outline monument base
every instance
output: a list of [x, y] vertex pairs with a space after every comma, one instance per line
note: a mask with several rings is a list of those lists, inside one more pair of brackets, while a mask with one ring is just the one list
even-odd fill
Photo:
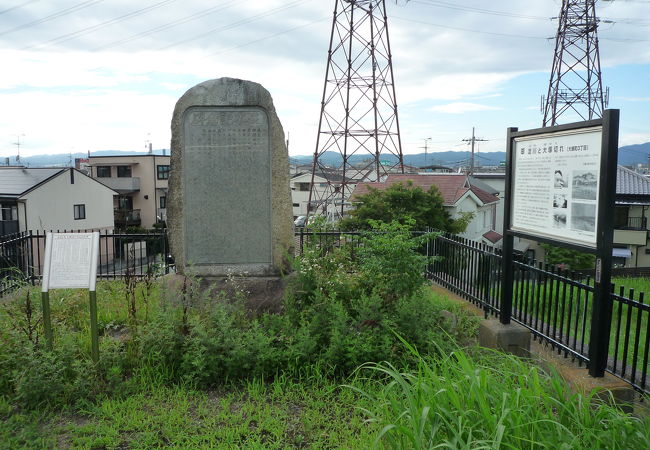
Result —
[[[214, 294], [215, 299], [225, 297], [219, 293], [224, 293], [226, 299], [243, 299], [246, 309], [253, 314], [262, 313], [280, 313], [283, 309], [284, 295], [288, 285], [295, 276], [291, 274], [283, 277], [206, 277], [198, 279], [199, 287], [202, 292], [209, 291]], [[171, 290], [180, 292], [188, 282], [192, 283], [196, 281], [179, 274], [166, 276], [165, 285]]]

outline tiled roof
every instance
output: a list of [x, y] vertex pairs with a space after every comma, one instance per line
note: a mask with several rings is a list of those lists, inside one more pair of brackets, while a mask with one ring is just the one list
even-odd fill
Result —
[[617, 196], [622, 195], [635, 195], [650, 196], [650, 179], [647, 178], [633, 171], [622, 166], [618, 166], [617, 175], [617, 181], [616, 192]]
[[444, 206], [452, 206], [470, 190], [484, 203], [491, 203], [499, 201], [499, 198], [475, 186], [471, 186], [468, 181], [466, 175], [462, 174], [436, 174], [426, 175], [404, 174], [389, 174], [385, 182], [379, 183], [358, 183], [352, 195], [353, 198], [367, 193], [369, 187], [381, 190], [388, 188], [391, 184], [412, 182], [413, 186], [417, 186], [427, 191], [433, 186], [437, 187], [443, 199]]
[[502, 239], [502, 235], [498, 233], [495, 231], [491, 230], [483, 234], [483, 237], [489, 241], [493, 243], [497, 243], [498, 241]]
[[65, 169], [59, 168], [0, 168], [0, 196], [17, 197], [40, 183]]
[[474, 194], [484, 203], [486, 204], [491, 203], [498, 201], [499, 201], [499, 198], [475, 186], [472, 186], [471, 189]]

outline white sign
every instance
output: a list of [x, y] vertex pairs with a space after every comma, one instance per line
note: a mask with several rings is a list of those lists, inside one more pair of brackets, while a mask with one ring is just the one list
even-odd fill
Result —
[[95, 292], [99, 246], [99, 232], [93, 233], [47, 233], [46, 237], [45, 256], [43, 273], [42, 292], [47, 292], [51, 288], [86, 288]]
[[513, 157], [514, 168], [512, 196], [511, 230], [596, 248], [596, 233], [602, 138], [602, 127], [590, 128], [525, 137], [515, 138]]

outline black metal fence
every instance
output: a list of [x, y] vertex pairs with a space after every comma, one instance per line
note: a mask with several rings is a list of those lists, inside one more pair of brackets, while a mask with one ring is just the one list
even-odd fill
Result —
[[[565, 270], [526, 259], [524, 255], [518, 255], [515, 259], [515, 271], [512, 304], [512, 320], [528, 328], [536, 338], [549, 344], [560, 353], [577, 360], [581, 364], [589, 364], [589, 344], [591, 336], [591, 314], [594, 290], [592, 280], [584, 274]], [[453, 235], [437, 234], [422, 249], [430, 256], [439, 256], [427, 268], [426, 274], [429, 279], [482, 308], [487, 316], [499, 317], [501, 313], [502, 269], [502, 257], [501, 250]], [[612, 285], [612, 297], [614, 305], [612, 320], [606, 331], [610, 336], [607, 370], [631, 384], [636, 389], [650, 394], [650, 381], [648, 377], [650, 345], [650, 304], [644, 303], [644, 294], [619, 286], [616, 294]], [[307, 245], [327, 246], [331, 248], [346, 245], [358, 246], [363, 244], [358, 234], [335, 231], [313, 233], [303, 229], [296, 232], [297, 253], [301, 253]]]
[[[168, 273], [170, 269], [167, 236], [165, 230], [152, 230], [139, 233], [125, 233], [102, 230], [100, 234], [98, 277], [102, 279], [117, 279], [123, 277], [127, 273], [133, 276], [141, 277], [152, 271]], [[6, 236], [0, 242], [0, 296], [20, 283], [37, 284], [42, 276], [46, 232], [34, 231], [29, 231]], [[82, 232], [90, 230], [68, 232]]]
[[[582, 363], [589, 364], [589, 345], [591, 334], [591, 312], [593, 300], [593, 286], [589, 277], [528, 260], [521, 254], [515, 261], [511, 319], [530, 329], [535, 337], [553, 346], [557, 351]], [[437, 234], [423, 245], [421, 251], [429, 256], [439, 256], [427, 266], [426, 274], [428, 278], [482, 308], [486, 315], [501, 316], [502, 256], [500, 250], [453, 235]], [[644, 303], [644, 294], [622, 286], [612, 288], [613, 309], [612, 320], [607, 326], [610, 339], [607, 371], [625, 380], [639, 390], [650, 394], [650, 381], [648, 377], [650, 345], [650, 304]], [[102, 231], [100, 235], [100, 258], [97, 275], [103, 279], [119, 279], [127, 273], [136, 276], [144, 276], [153, 270], [169, 274], [168, 245], [165, 230], [153, 230], [142, 233], [131, 234]], [[28, 232], [5, 237], [0, 243], [0, 296], [14, 286], [16, 282], [37, 284], [42, 276], [45, 239], [45, 232]], [[295, 235], [296, 253], [300, 255], [309, 244], [328, 250], [346, 245], [355, 248], [363, 245], [362, 234], [337, 231], [315, 232], [300, 228]], [[414, 232], [414, 236], [421, 236], [426, 232]]]

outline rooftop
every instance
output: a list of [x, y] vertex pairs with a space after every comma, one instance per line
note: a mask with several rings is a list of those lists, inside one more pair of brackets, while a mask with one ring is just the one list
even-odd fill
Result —
[[370, 187], [382, 190], [388, 188], [391, 184], [409, 182], [427, 191], [433, 186], [437, 187], [442, 197], [445, 206], [452, 206], [459, 200], [470, 190], [479, 200], [485, 204], [498, 202], [499, 198], [477, 186], [473, 185], [470, 179], [464, 174], [437, 174], [433, 173], [425, 175], [405, 174], [390, 174], [384, 182], [380, 183], [362, 183], [358, 184], [353, 194], [354, 197], [368, 193]]
[[17, 197], [39, 184], [62, 171], [68, 168], [41, 168], [7, 167], [0, 167], [0, 196]]

